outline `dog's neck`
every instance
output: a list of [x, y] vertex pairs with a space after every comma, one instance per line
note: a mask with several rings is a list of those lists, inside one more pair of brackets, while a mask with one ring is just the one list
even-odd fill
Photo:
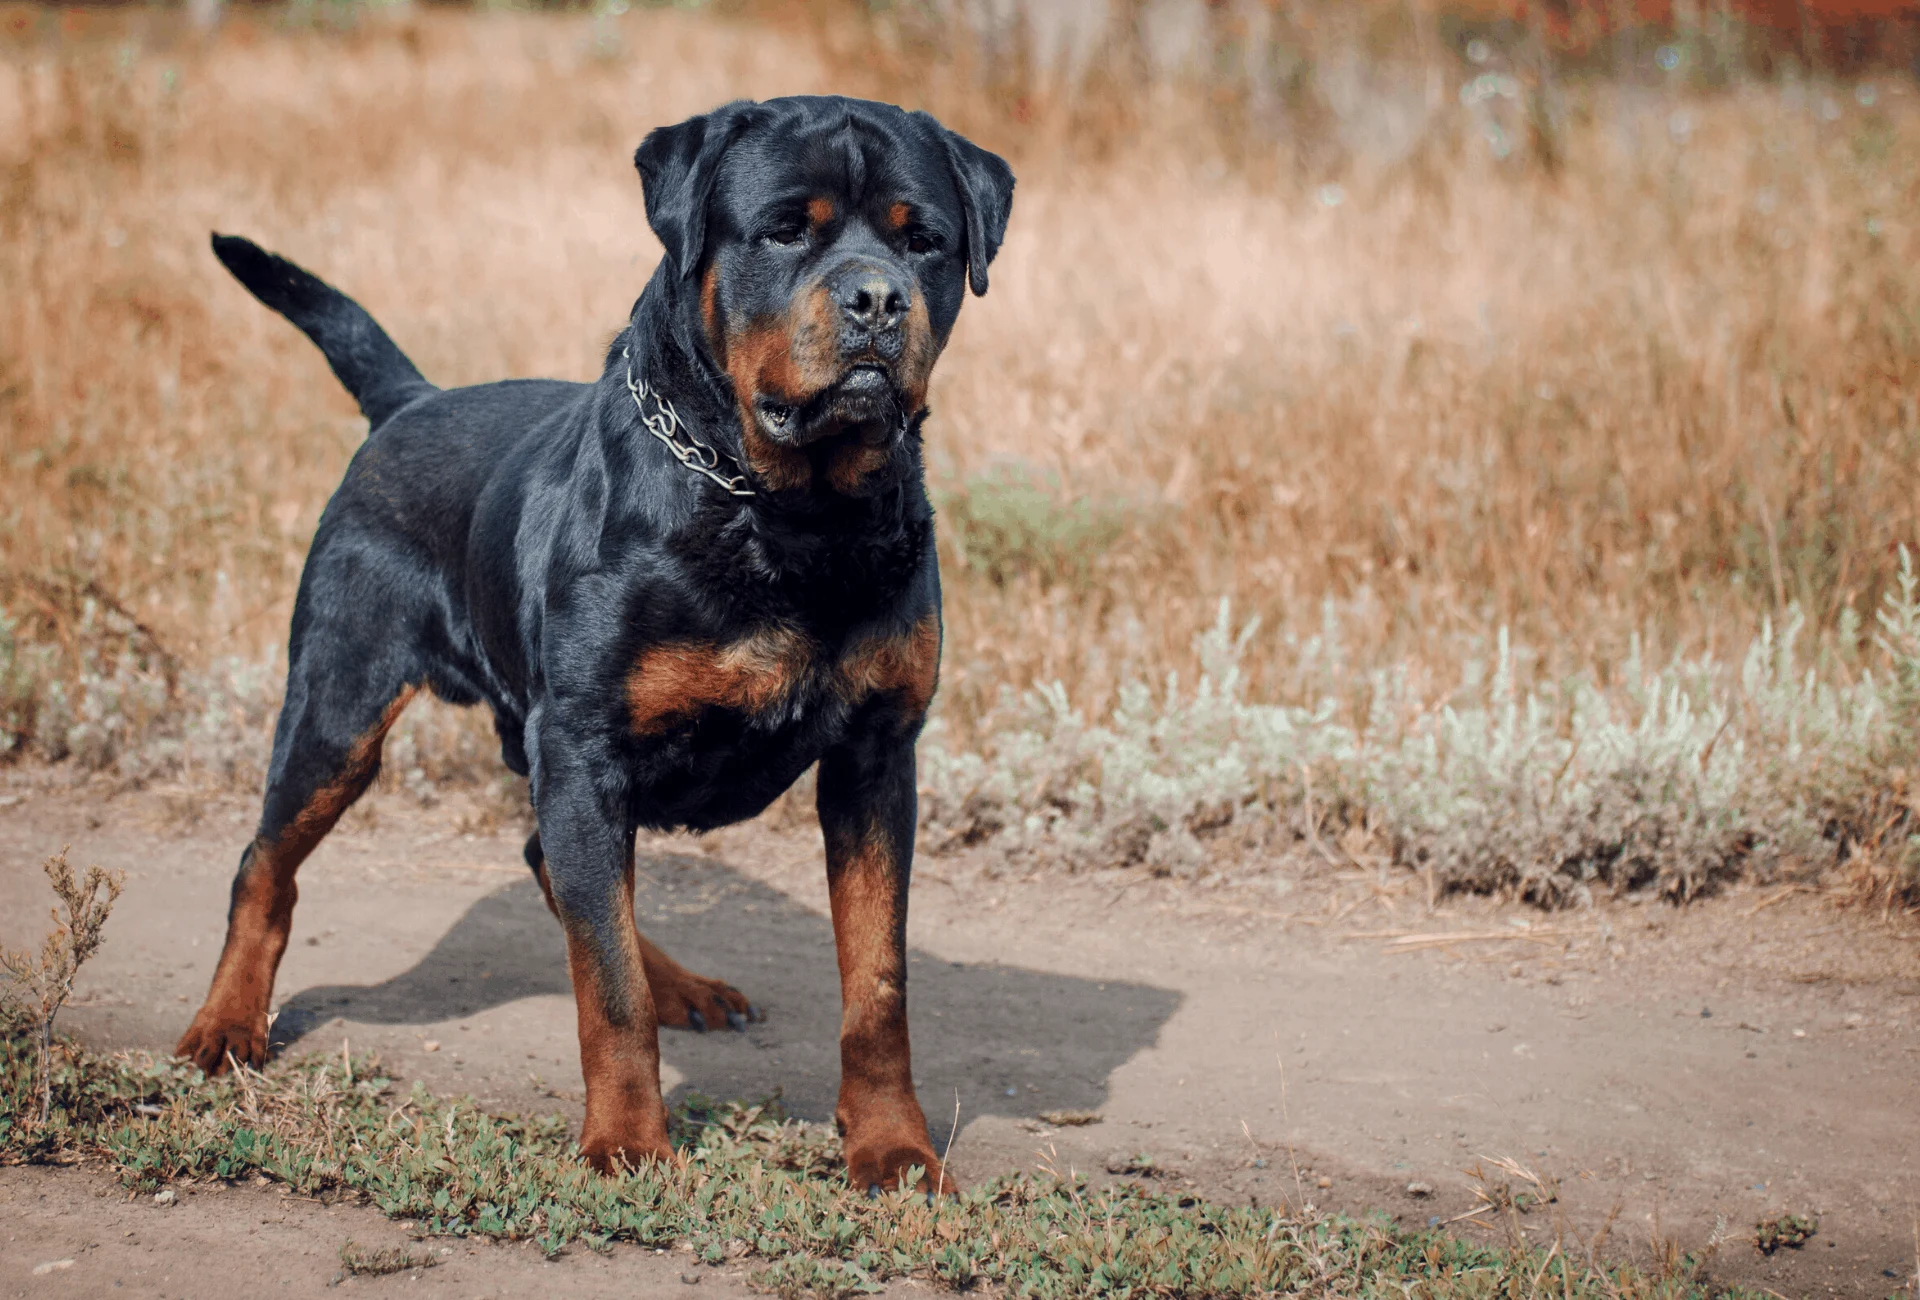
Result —
[[[768, 492], [757, 488], [751, 496], [734, 496], [684, 464], [670, 469], [702, 505], [694, 509], [690, 528], [704, 539], [695, 545], [717, 563], [742, 563], [763, 578], [880, 594], [912, 570], [915, 556], [931, 543], [931, 511], [922, 482], [916, 434], [908, 473], [873, 496], [853, 498], [823, 492]], [[636, 438], [649, 438], [627, 381], [627, 371], [668, 402], [694, 439], [718, 450], [729, 462], [722, 474], [747, 465], [739, 404], [731, 380], [707, 346], [695, 292], [663, 261], [634, 306], [627, 329], [612, 342], [602, 380], [603, 400], [622, 412], [614, 425]]]
[[[624, 398], [636, 429], [642, 427], [627, 382], [629, 373], [651, 392], [668, 401], [694, 439], [713, 448], [743, 470], [751, 463], [746, 454], [742, 407], [731, 378], [714, 355], [706, 336], [696, 290], [663, 260], [634, 306], [626, 330], [616, 337], [609, 351], [602, 383]], [[924, 410], [908, 423], [904, 445], [905, 461], [884, 490], [865, 498], [844, 497], [813, 484], [812, 490], [776, 491], [756, 482], [751, 504], [758, 510], [791, 517], [813, 517], [826, 527], [830, 519], [867, 512], [857, 508], [859, 500], [875, 501], [903, 490], [912, 495], [921, 491], [918, 440]]]
[[609, 353], [607, 371], [624, 385], [629, 366], [632, 375], [673, 405], [680, 418], [700, 441], [716, 448], [735, 463], [744, 464], [743, 434], [729, 379], [713, 359], [688, 309], [698, 310], [669, 261], [663, 260], [631, 311], [627, 330], [616, 339]]

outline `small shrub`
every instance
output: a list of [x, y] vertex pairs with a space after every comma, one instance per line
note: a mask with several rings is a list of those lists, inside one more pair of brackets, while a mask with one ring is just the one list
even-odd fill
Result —
[[429, 1253], [416, 1254], [410, 1250], [399, 1247], [374, 1248], [364, 1247], [349, 1239], [342, 1245], [339, 1255], [343, 1270], [350, 1275], [363, 1276], [380, 1276], [437, 1266], [441, 1261], [439, 1256]]
[[95, 580], [65, 573], [22, 577], [0, 573], [0, 757], [27, 751], [50, 762], [71, 759], [89, 771], [106, 767], [123, 751], [146, 740], [175, 715], [181, 673], [179, 661], [144, 623]]
[[1126, 528], [1134, 508], [1118, 501], [1082, 498], [1062, 502], [1057, 484], [1046, 484], [1020, 465], [1005, 465], [970, 477], [936, 498], [945, 540], [961, 566], [982, 572], [995, 586], [1003, 586], [1017, 576], [1030, 575], [1045, 584], [1085, 585], [1092, 576], [1099, 556]]
[[31, 1026], [35, 1046], [39, 1104], [35, 1127], [45, 1127], [51, 1115], [53, 1079], [53, 1022], [71, 994], [79, 968], [99, 949], [105, 922], [123, 887], [124, 873], [109, 874], [97, 865], [88, 868], [83, 880], [76, 880], [64, 849], [42, 864], [53, 890], [66, 910], [64, 919], [57, 908], [52, 911], [53, 928], [39, 953], [0, 949], [0, 969], [8, 977], [8, 986], [0, 989], [0, 1003], [17, 1010]]
[[755, 1287], [788, 1300], [848, 1300], [852, 1297], [882, 1294], [886, 1288], [856, 1264], [794, 1255], [754, 1272], [750, 1278]]
[[[979, 752], [951, 752], [937, 723], [923, 748], [924, 810], [935, 846], [998, 839], [1070, 862], [1142, 864], [1159, 874], [1192, 875], [1210, 859], [1209, 841], [1257, 849], [1356, 828], [1385, 832], [1401, 865], [1430, 872], [1442, 888], [1508, 893], [1550, 907], [1590, 901], [1596, 889], [1688, 900], [1742, 873], [1765, 877], [1797, 866], [1880, 861], [1876, 887], [1902, 898], [1920, 892], [1920, 853], [1905, 792], [1920, 690], [1920, 585], [1903, 550], [1900, 584], [1881, 611], [1880, 662], [1848, 673], [1800, 663], [1803, 622], [1794, 611], [1778, 629], [1768, 622], [1736, 665], [1704, 658], [1648, 667], [1636, 649], [1611, 689], [1578, 679], [1551, 693], [1519, 688], [1518, 652], [1501, 632], [1487, 673], [1474, 672], [1440, 705], [1417, 699], [1403, 673], [1333, 674], [1310, 705], [1264, 704], [1247, 698], [1245, 663], [1259, 629], [1257, 619], [1235, 628], [1227, 603], [1193, 649], [1203, 671], [1189, 691], [1171, 674], [1159, 691], [1131, 681], [1105, 719], [1089, 721], [1058, 683], [1002, 696]], [[1338, 635], [1332, 614], [1321, 636], [1280, 647], [1308, 676]], [[1351, 701], [1369, 701], [1364, 719], [1352, 720]]]
[[1804, 1245], [1818, 1230], [1818, 1218], [1810, 1215], [1781, 1214], [1764, 1218], [1756, 1225], [1755, 1244], [1762, 1253], [1770, 1255], [1782, 1247], [1797, 1249]]

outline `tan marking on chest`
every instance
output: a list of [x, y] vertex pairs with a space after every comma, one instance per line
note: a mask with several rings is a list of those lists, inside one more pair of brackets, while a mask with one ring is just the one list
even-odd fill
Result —
[[895, 693], [910, 716], [923, 715], [930, 705], [937, 683], [940, 648], [940, 623], [937, 613], [928, 613], [903, 636], [866, 641], [857, 647], [838, 665], [846, 695], [856, 702], [874, 694]]
[[870, 477], [886, 467], [891, 459], [892, 453], [889, 447], [871, 447], [858, 442], [850, 442], [834, 449], [829, 456], [827, 478], [834, 490], [844, 495], [856, 495]]
[[797, 688], [814, 661], [813, 649], [796, 633], [774, 628], [723, 646], [681, 643], [657, 647], [643, 654], [628, 674], [626, 692], [630, 721], [636, 735], [657, 735], [709, 708], [718, 707], [749, 713], [762, 712], [783, 700]]
[[654, 648], [641, 655], [626, 679], [626, 699], [633, 733], [644, 736], [659, 735], [711, 708], [724, 708], [754, 715], [786, 702], [812, 678], [837, 692], [854, 706], [878, 694], [895, 694], [908, 714], [917, 718], [927, 711], [936, 688], [940, 648], [940, 621], [931, 612], [903, 635], [862, 641], [835, 662], [821, 660], [809, 639], [786, 629], [765, 630], [729, 644], [675, 643]]

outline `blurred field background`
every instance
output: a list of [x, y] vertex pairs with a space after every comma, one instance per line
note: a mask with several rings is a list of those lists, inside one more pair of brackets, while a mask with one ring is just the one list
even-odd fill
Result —
[[[990, 295], [969, 303], [935, 383], [929, 474], [942, 517], [949, 628], [937, 722], [923, 753], [934, 846], [1000, 839], [1015, 854], [1192, 875], [1304, 848], [1342, 869], [1414, 868], [1436, 883], [1581, 902], [1597, 887], [1686, 897], [1728, 875], [1830, 872], [1890, 908], [1914, 889], [1907, 778], [1920, 680], [1920, 606], [1898, 580], [1920, 509], [1920, 8], [1893, 3], [1500, 5], [1413, 0], [1013, 0], [990, 4], [753, 3], [545, 11], [306, 1], [208, 10], [0, 6], [0, 741], [11, 753], [135, 782], [257, 781], [294, 585], [312, 527], [365, 427], [311, 345], [231, 283], [205, 249], [210, 228], [250, 234], [354, 293], [439, 384], [538, 374], [586, 380], [658, 256], [628, 157], [643, 132], [733, 97], [833, 91], [923, 106], [1013, 161], [1021, 185]], [[420, 709], [389, 745], [389, 785], [496, 779], [486, 722]]]

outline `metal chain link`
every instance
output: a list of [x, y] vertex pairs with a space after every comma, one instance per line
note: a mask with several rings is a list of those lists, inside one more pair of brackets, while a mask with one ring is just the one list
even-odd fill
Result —
[[[736, 497], [751, 497], [756, 494], [744, 473], [730, 476], [718, 472], [722, 462], [739, 464], [718, 450], [698, 440], [684, 424], [669, 401], [633, 377], [630, 349], [622, 349], [626, 362], [626, 384], [636, 404], [643, 426], [667, 448], [683, 466], [708, 478]], [[645, 403], [650, 397], [658, 409], [650, 416]]]

